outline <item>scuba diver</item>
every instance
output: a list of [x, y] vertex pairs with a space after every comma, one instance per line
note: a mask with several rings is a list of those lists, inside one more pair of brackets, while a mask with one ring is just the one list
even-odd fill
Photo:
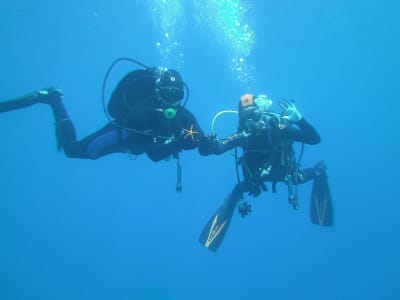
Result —
[[[195, 149], [203, 133], [194, 115], [184, 107], [189, 95], [188, 88], [177, 71], [160, 67], [150, 68], [136, 61], [124, 58], [120, 58], [114, 62], [108, 71], [103, 86], [103, 108], [110, 121], [104, 127], [81, 140], [77, 140], [75, 126], [69, 117], [63, 102], [63, 94], [60, 89], [50, 88], [37, 91], [25, 96], [0, 103], [0, 112], [4, 112], [22, 108], [39, 103], [49, 105], [53, 112], [55, 120], [55, 126], [58, 149], [63, 151], [70, 158], [95, 159], [114, 153], [127, 153], [135, 155], [146, 154], [151, 160], [155, 162], [173, 157], [177, 158], [178, 172], [177, 192], [182, 188], [179, 181], [180, 174], [179, 151]], [[124, 76], [112, 93], [107, 109], [105, 108], [104, 95], [105, 84], [109, 74], [114, 65], [121, 60], [129, 60], [144, 68], [132, 71]], [[180, 104], [185, 97], [184, 105]]]
[[236, 165], [241, 165], [244, 179], [238, 181], [231, 193], [210, 219], [200, 235], [199, 242], [208, 249], [216, 251], [222, 242], [236, 207], [243, 218], [251, 211], [251, 205], [243, 200], [243, 194], [247, 192], [250, 196], [257, 197], [264, 191], [268, 190], [266, 182], [272, 183], [272, 191], [276, 193], [276, 184], [281, 181], [288, 186], [288, 200], [294, 209], [298, 209], [297, 186], [310, 180], [314, 180], [310, 206], [310, 217], [312, 223], [324, 226], [333, 226], [333, 214], [325, 163], [321, 161], [311, 168], [300, 169], [300, 158], [297, 162], [292, 143], [297, 142], [304, 144], [315, 145], [320, 142], [320, 137], [316, 130], [302, 116], [293, 102], [283, 101], [279, 104], [283, 111], [279, 114], [271, 111], [272, 101], [264, 95], [245, 94], [239, 100], [239, 124], [237, 132], [226, 139], [218, 139], [214, 133], [203, 137], [199, 145], [199, 151], [201, 155], [220, 154], [237, 147], [241, 147], [244, 153], [237, 161]]

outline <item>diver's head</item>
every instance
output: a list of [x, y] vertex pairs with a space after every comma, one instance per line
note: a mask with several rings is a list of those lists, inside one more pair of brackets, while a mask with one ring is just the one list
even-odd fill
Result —
[[258, 112], [268, 112], [272, 104], [272, 100], [268, 99], [268, 97], [264, 94], [257, 95], [251, 94], [245, 94], [240, 97], [239, 106], [239, 116], [241, 117], [250, 114], [252, 114], [257, 111]]
[[272, 100], [268, 99], [266, 95], [262, 94], [258, 95], [250, 94], [245, 94], [240, 97], [239, 106], [239, 127], [243, 129], [251, 127], [260, 120], [264, 113], [268, 111], [272, 104]]
[[180, 74], [175, 70], [160, 67], [156, 69], [155, 73], [156, 77], [155, 86], [157, 95], [162, 103], [167, 106], [171, 106], [174, 107], [178, 105], [184, 96], [184, 88], [183, 90], [184, 85]]

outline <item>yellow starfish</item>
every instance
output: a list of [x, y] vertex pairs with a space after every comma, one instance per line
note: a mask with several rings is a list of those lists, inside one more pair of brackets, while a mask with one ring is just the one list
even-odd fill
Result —
[[184, 128], [183, 129], [186, 133], [186, 134], [184, 137], [185, 140], [189, 135], [192, 139], [193, 142], [194, 140], [194, 134], [198, 134], [199, 132], [193, 130], [193, 125], [192, 123], [189, 130]]

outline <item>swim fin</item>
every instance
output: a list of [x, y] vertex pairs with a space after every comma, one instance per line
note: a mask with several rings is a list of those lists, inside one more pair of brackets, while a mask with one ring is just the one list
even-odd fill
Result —
[[199, 237], [199, 242], [205, 247], [214, 252], [218, 249], [222, 242], [227, 231], [234, 211], [236, 207], [236, 204], [240, 199], [242, 195], [241, 189], [241, 185], [237, 184], [232, 193], [227, 197], [225, 201], [213, 215], [209, 220]]
[[38, 95], [37, 93], [33, 93], [25, 96], [14, 99], [1, 102], [0, 103], [0, 113], [19, 109], [27, 107], [35, 104], [38, 103]]
[[310, 219], [313, 224], [324, 226], [333, 226], [333, 208], [330, 190], [328, 182], [328, 178], [325, 174], [314, 179], [312, 190], [310, 205]]
[[63, 95], [61, 90], [56, 88], [46, 88], [48, 89], [43, 89], [29, 94], [21, 97], [1, 102], [0, 103], [0, 113], [19, 109], [31, 106], [38, 103], [50, 104], [58, 99], [61, 99]]

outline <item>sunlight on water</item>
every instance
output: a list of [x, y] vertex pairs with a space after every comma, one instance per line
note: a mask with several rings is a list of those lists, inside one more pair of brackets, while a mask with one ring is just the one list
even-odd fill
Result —
[[234, 77], [237, 80], [244, 86], [250, 90], [254, 84], [254, 67], [248, 62], [248, 58], [251, 53], [255, 39], [255, 33], [247, 22], [250, 18], [249, 13], [250, 5], [243, 0], [193, 0], [192, 4], [193, 11], [189, 13], [190, 5], [190, 1], [186, 0], [148, 0], [154, 23], [158, 25], [160, 32], [160, 37], [155, 46], [159, 50], [163, 65], [173, 65], [178, 68], [182, 66], [184, 62], [184, 57], [181, 42], [181, 37], [188, 22], [186, 16], [189, 15], [196, 21], [198, 30], [207, 32], [223, 47], [227, 55], [227, 61]]
[[152, 16], [156, 25], [157, 23], [161, 31], [159, 40], [156, 42], [156, 46], [160, 53], [163, 65], [168, 66], [173, 65], [178, 68], [183, 65], [184, 58], [180, 42], [182, 24], [184, 23], [184, 8], [181, 0], [148, 0]]
[[230, 68], [236, 78], [244, 85], [249, 88], [253, 87], [254, 79], [254, 68], [248, 63], [247, 58], [251, 53], [255, 40], [255, 33], [246, 21], [249, 17], [249, 13], [250, 6], [243, 1], [235, 0], [193, 0], [195, 11], [195, 15], [198, 23], [203, 25], [203, 30], [210, 29], [216, 40], [221, 42], [226, 49], [229, 57]]

